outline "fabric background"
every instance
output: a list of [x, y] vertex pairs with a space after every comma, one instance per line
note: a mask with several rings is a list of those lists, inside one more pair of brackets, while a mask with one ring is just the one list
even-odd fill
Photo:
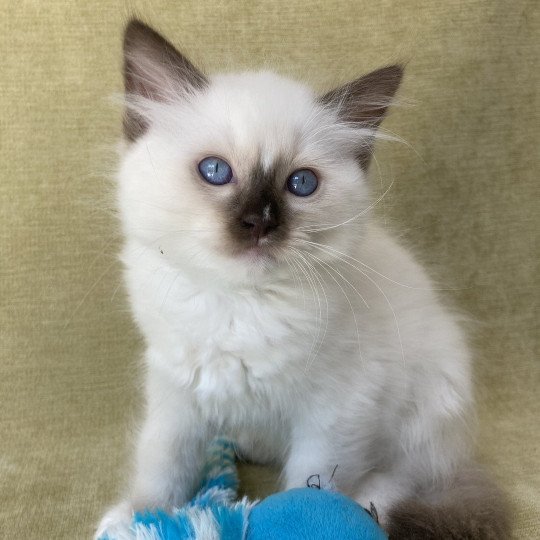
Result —
[[[539, 12], [536, 1], [458, 0], [350, 1], [175, 0], [146, 2], [3, 0], [0, 22], [0, 203], [0, 522], [12, 539], [87, 538], [105, 505], [113, 501], [122, 483], [129, 446], [128, 426], [134, 426], [141, 341], [129, 317], [116, 260], [117, 226], [108, 200], [121, 112], [108, 98], [121, 90], [120, 49], [122, 27], [130, 14], [138, 12], [208, 70], [267, 66], [309, 81], [322, 91], [393, 60], [408, 60], [401, 97], [413, 103], [397, 109], [384, 124], [410, 144], [383, 144], [376, 154], [381, 169], [372, 168], [375, 193], [396, 182], [379, 208], [382, 218], [412, 243], [444, 284], [456, 289], [447, 298], [471, 316], [480, 412], [479, 456], [508, 491], [516, 516], [516, 538], [540, 538], [539, 387], [538, 269], [539, 189], [538, 56]], [[272, 471], [248, 466], [242, 476], [248, 493], [263, 495], [274, 488]]]

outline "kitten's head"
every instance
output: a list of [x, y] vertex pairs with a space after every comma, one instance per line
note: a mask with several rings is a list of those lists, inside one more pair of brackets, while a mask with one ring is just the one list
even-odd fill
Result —
[[[320, 97], [304, 85], [266, 71], [206, 76], [161, 36], [140, 21], [131, 21], [126, 28], [124, 47], [124, 70], [127, 108], [124, 119], [124, 134], [127, 142], [120, 172], [119, 202], [126, 235], [160, 254], [169, 265], [196, 274], [212, 275], [216, 280], [246, 281], [263, 279], [314, 248], [312, 241], [345, 249], [347, 244], [358, 239], [370, 207], [365, 177], [378, 127], [399, 85], [402, 75], [401, 66], [385, 67]], [[318, 251], [315, 256], [325, 258], [324, 251]]]

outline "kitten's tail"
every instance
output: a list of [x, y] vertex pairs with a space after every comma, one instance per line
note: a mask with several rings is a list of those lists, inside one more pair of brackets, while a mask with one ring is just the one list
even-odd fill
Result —
[[471, 468], [460, 472], [449, 487], [436, 497], [409, 499], [401, 502], [389, 511], [386, 525], [390, 540], [507, 540], [511, 538], [508, 506], [505, 496], [483, 471]]

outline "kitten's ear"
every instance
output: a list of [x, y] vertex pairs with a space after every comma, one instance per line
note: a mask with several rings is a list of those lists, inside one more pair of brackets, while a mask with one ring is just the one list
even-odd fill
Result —
[[[404, 70], [402, 65], [391, 65], [372, 72], [343, 86], [329, 92], [319, 99], [323, 104], [337, 109], [339, 116], [343, 121], [374, 130], [379, 126], [401, 82]], [[367, 169], [372, 154], [373, 137], [369, 142], [360, 149], [357, 156], [362, 168]]]
[[[155, 101], [168, 101], [170, 97], [183, 93], [189, 93], [208, 86], [208, 81], [202, 72], [198, 69], [170, 43], [158, 33], [146, 24], [136, 19], [132, 19], [125, 28], [123, 48], [124, 54], [124, 78], [125, 92], [127, 96], [139, 96]], [[146, 121], [139, 115], [128, 107], [124, 119], [124, 134], [128, 140], [133, 141], [138, 137], [143, 134], [147, 127]]]

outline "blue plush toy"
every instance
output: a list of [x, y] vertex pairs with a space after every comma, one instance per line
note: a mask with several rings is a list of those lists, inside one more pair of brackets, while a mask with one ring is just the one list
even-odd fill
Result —
[[159, 511], [136, 513], [131, 521], [102, 536], [100, 540], [284, 540], [292, 539], [327, 540], [386, 540], [387, 536], [366, 510], [350, 499], [336, 492], [314, 488], [299, 488], [275, 494], [259, 502], [251, 502], [244, 498], [237, 502], [238, 481], [233, 443], [223, 439], [217, 439], [210, 446], [201, 489], [187, 505], [170, 513]]

